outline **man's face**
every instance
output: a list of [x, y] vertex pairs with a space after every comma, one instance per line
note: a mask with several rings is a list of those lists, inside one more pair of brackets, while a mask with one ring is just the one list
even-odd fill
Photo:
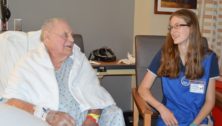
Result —
[[63, 21], [59, 21], [59, 22], [54, 23], [53, 28], [47, 32], [46, 38], [47, 37], [45, 42], [44, 42], [49, 52], [49, 54], [55, 56], [53, 57], [61, 58], [65, 58], [71, 55], [72, 53], [73, 46], [74, 44], [74, 40], [72, 36], [72, 31], [70, 27], [67, 23]]

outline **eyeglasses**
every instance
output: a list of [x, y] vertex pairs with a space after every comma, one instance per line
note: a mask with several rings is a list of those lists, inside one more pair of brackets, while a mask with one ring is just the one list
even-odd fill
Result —
[[59, 37], [65, 41], [67, 41], [69, 38], [70, 35], [72, 38], [72, 34], [66, 33], [61, 34], [63, 35], [53, 32], [52, 31], [53, 34]]
[[175, 24], [174, 26], [170, 26], [169, 24], [168, 29], [170, 31], [173, 29], [177, 30], [178, 29], [179, 29], [184, 26], [191, 26], [187, 24]]

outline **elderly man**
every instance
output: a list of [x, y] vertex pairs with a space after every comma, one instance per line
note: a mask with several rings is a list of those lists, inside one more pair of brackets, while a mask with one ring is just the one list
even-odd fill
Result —
[[102, 87], [100, 85], [95, 72], [92, 68], [84, 54], [80, 51], [79, 47], [74, 44], [74, 40], [72, 36], [72, 31], [66, 20], [56, 18], [48, 20], [42, 27], [41, 40], [39, 47], [29, 52], [21, 59], [12, 72], [12, 74], [9, 79], [7, 86], [3, 95], [5, 99], [9, 99], [5, 103], [24, 110], [44, 120], [52, 126], [75, 126], [73, 125], [82, 126], [121, 126], [125, 125], [121, 110], [115, 106], [115, 102], [107, 91]]

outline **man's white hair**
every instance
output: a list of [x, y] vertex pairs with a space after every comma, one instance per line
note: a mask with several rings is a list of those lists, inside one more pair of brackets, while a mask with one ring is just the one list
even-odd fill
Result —
[[57, 22], [65, 22], [67, 21], [61, 18], [52, 18], [47, 20], [46, 20], [42, 26], [41, 29], [41, 41], [44, 41], [44, 36], [45, 32], [51, 30]]

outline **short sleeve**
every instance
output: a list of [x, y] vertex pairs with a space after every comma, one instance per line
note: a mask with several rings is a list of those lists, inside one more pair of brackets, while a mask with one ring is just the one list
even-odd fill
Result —
[[218, 61], [217, 57], [215, 53], [213, 53], [211, 60], [210, 72], [209, 76], [210, 78], [219, 76], [219, 70]]
[[156, 74], [157, 74], [157, 72], [160, 66], [161, 52], [161, 50], [159, 50], [152, 60], [148, 67], [149, 70]]

